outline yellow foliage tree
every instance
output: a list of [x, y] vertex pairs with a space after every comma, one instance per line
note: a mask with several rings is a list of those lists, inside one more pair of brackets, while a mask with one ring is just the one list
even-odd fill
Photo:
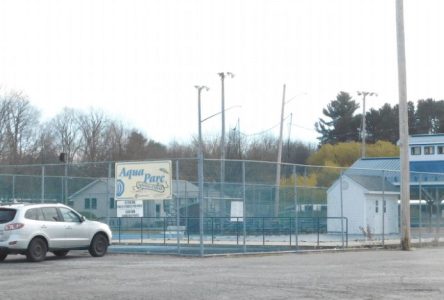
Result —
[[[347, 142], [345, 143], [339, 143], [334, 145], [328, 144], [323, 145], [320, 149], [308, 158], [308, 163], [311, 165], [330, 166], [343, 167], [348, 167], [361, 157], [361, 143], [355, 142]], [[366, 153], [367, 157], [390, 157], [399, 156], [399, 148], [391, 143], [386, 141], [378, 141], [374, 144], [370, 144], [366, 145]]]

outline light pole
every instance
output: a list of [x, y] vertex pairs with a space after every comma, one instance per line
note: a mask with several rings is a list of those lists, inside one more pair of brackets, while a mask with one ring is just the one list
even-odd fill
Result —
[[377, 96], [377, 94], [373, 92], [362, 91], [358, 91], [357, 93], [360, 97], [362, 94], [363, 98], [363, 105], [362, 124], [362, 129], [361, 133], [362, 143], [362, 152], [361, 157], [364, 158], [365, 158], [366, 154], [366, 148], [365, 150], [366, 144], [366, 121], [365, 123], [366, 113], [365, 104], [366, 96]]
[[224, 193], [225, 169], [225, 155], [226, 157], [225, 150], [225, 98], [225, 94], [224, 81], [226, 76], [233, 78], [235, 74], [228, 72], [221, 72], [217, 74], [220, 76], [221, 80], [221, 112], [222, 116], [221, 133], [221, 142], [220, 146], [221, 156], [220, 177], [221, 183], [221, 199], [225, 198], [224, 197]]
[[202, 137], [201, 122], [202, 124], [201, 117], [201, 91], [204, 90], [208, 91], [210, 89], [205, 86], [199, 86], [195, 86], [198, 92], [198, 180], [199, 190], [198, 194], [199, 202], [199, 214], [200, 248], [200, 254], [202, 257], [204, 253], [203, 244], [203, 234], [204, 230], [203, 225], [203, 193], [204, 183], [203, 185], [204, 180], [203, 175], [203, 152]]

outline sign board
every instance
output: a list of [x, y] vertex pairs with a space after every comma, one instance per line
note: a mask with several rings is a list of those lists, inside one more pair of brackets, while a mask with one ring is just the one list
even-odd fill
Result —
[[117, 217], [143, 217], [143, 201], [141, 200], [118, 200], [117, 203]]
[[172, 165], [171, 161], [150, 161], [148, 162], [119, 162], [115, 164], [115, 200], [157, 200], [172, 199]]
[[231, 213], [230, 211], [231, 222], [242, 222], [243, 220], [243, 202], [241, 201], [231, 201]]

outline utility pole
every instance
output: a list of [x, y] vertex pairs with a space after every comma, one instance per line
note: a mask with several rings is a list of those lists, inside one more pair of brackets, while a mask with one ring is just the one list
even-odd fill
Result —
[[398, 68], [399, 107], [399, 119], [400, 149], [401, 195], [401, 246], [402, 250], [411, 250], [410, 239], [410, 188], [409, 169], [408, 146], [408, 121], [407, 98], [406, 73], [405, 40], [404, 31], [403, 0], [396, 0], [396, 12], [397, 46]]
[[361, 141], [362, 139], [361, 158], [365, 158], [366, 156], [366, 120], [365, 122], [366, 115], [365, 102], [367, 94], [369, 96], [377, 96], [377, 94], [373, 92], [359, 91], [357, 93], [360, 97], [362, 94], [363, 98], [363, 107], [362, 122]]
[[203, 231], [204, 233], [203, 220], [204, 211], [203, 204], [204, 206], [203, 199], [204, 180], [203, 169], [203, 146], [202, 137], [201, 122], [202, 124], [201, 117], [201, 91], [204, 90], [208, 91], [210, 89], [205, 86], [195, 86], [198, 92], [198, 181], [199, 189], [198, 193], [199, 203], [199, 214], [200, 248], [200, 254], [202, 257], [204, 253], [203, 244]]
[[282, 155], [283, 133], [283, 124], [284, 118], [285, 98], [286, 86], [284, 83], [283, 88], [282, 105], [281, 110], [280, 131], [278, 146], [277, 166], [276, 167], [276, 186], [275, 199], [274, 212], [274, 216], [277, 217], [279, 216], [279, 211], [280, 193], [280, 189], [281, 167]]
[[224, 189], [225, 173], [225, 160], [226, 156], [225, 149], [226, 151], [225, 140], [225, 94], [224, 81], [226, 76], [233, 78], [235, 74], [228, 72], [222, 72], [217, 74], [221, 77], [221, 112], [222, 116], [221, 133], [221, 142], [220, 146], [221, 156], [220, 177], [221, 183], [221, 198], [224, 198], [223, 189]]

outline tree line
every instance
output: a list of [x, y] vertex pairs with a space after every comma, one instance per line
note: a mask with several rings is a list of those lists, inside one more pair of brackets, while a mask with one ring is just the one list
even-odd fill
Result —
[[[99, 110], [91, 109], [86, 112], [70, 108], [65, 108], [53, 118], [45, 122], [41, 121], [39, 110], [31, 104], [27, 96], [20, 92], [11, 91], [0, 95], [0, 164], [43, 164], [60, 162], [60, 154], [65, 153], [65, 162], [80, 162], [110, 161], [185, 158], [193, 158], [197, 156], [198, 142], [196, 137], [191, 137], [188, 143], [173, 141], [166, 145], [151, 139], [138, 129], [130, 128], [119, 120], [112, 119]], [[346, 92], [341, 92], [322, 110], [323, 116], [314, 126], [319, 135], [319, 145], [308, 144], [297, 140], [285, 139], [283, 148], [282, 161], [286, 163], [303, 164], [332, 164], [331, 159], [324, 159], [322, 153], [332, 152], [323, 150], [323, 146], [362, 141], [360, 136], [362, 114], [356, 113], [360, 105]], [[278, 148], [278, 138], [270, 134], [261, 135], [253, 138], [245, 135], [234, 128], [227, 131], [226, 158], [265, 161], [276, 161]], [[412, 102], [408, 102], [409, 126], [410, 134], [429, 133], [444, 133], [444, 100], [427, 99], [418, 101], [416, 107]], [[370, 109], [366, 114], [367, 142], [374, 145], [379, 141], [387, 141], [393, 144], [397, 142], [399, 133], [398, 126], [398, 105], [392, 106], [386, 103], [380, 109]], [[220, 159], [220, 137], [204, 137], [203, 148], [205, 158]], [[385, 145], [374, 153], [380, 156], [392, 156], [396, 151], [392, 147]], [[352, 149], [346, 153], [356, 152], [357, 145], [337, 147], [343, 149]], [[360, 156], [346, 154], [348, 158]], [[345, 165], [339, 162], [332, 165]]]
[[[353, 99], [347, 92], [340, 92], [327, 106], [322, 112], [324, 116], [315, 125], [316, 130], [320, 135], [319, 139], [320, 145], [329, 144], [335, 144], [343, 142], [361, 141], [362, 137], [361, 130], [362, 114], [356, 114], [359, 107], [359, 103]], [[444, 100], [438, 100], [430, 99], [419, 99], [415, 107], [414, 102], [408, 102], [408, 111], [409, 133], [414, 134], [444, 133]], [[380, 140], [392, 142], [395, 145], [399, 138], [399, 110], [398, 105], [391, 106], [387, 103], [378, 109], [373, 108], [366, 112], [366, 141], [369, 143], [375, 143]]]
[[[190, 142], [184, 143], [173, 141], [167, 146], [147, 137], [140, 130], [128, 127], [120, 121], [112, 119], [99, 110], [93, 109], [86, 112], [70, 108], [65, 108], [58, 114], [46, 122], [41, 121], [39, 110], [31, 104], [27, 96], [20, 92], [12, 91], [0, 94], [0, 164], [43, 164], [60, 162], [61, 153], [64, 153], [64, 161], [72, 163], [79, 162], [110, 161], [183, 158], [193, 158], [197, 156], [198, 142], [196, 137], [190, 137]], [[226, 159], [241, 159], [275, 161], [277, 156], [278, 141], [276, 137], [269, 135], [252, 138], [245, 136], [235, 129], [230, 129], [227, 134], [226, 151]], [[288, 140], [284, 143], [283, 152], [283, 162], [303, 164], [316, 149], [315, 145], [308, 145], [299, 141]], [[203, 146], [205, 158], [220, 158], [220, 137], [204, 138]]]

